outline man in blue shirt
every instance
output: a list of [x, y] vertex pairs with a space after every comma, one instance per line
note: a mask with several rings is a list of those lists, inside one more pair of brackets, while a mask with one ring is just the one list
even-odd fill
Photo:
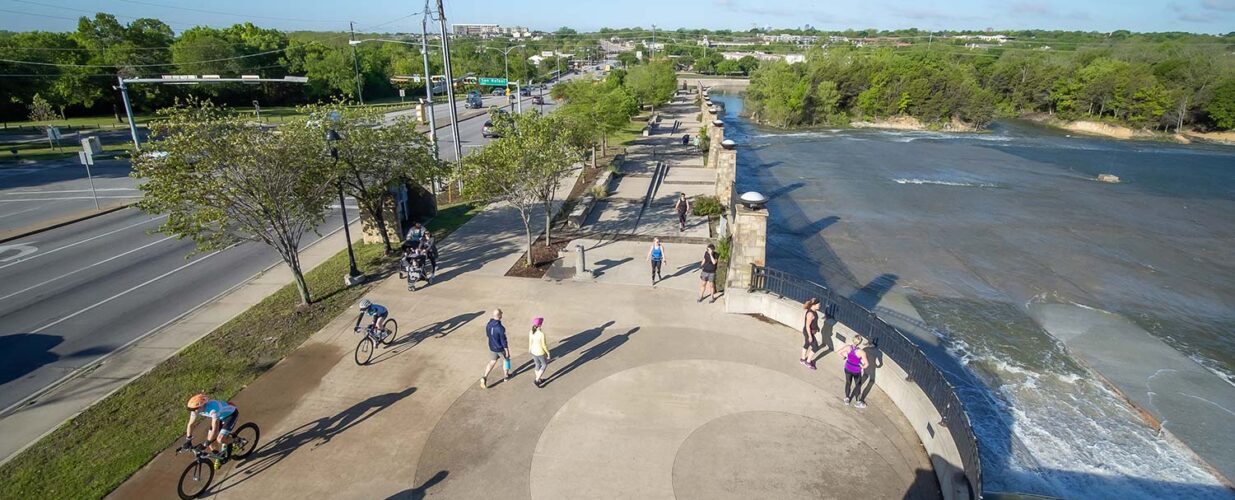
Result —
[[503, 312], [499, 309], [495, 309], [492, 315], [492, 319], [486, 324], [486, 333], [490, 354], [490, 359], [480, 380], [481, 389], [487, 389], [487, 377], [497, 362], [499, 358], [503, 358], [503, 370], [506, 381], [510, 376], [510, 354], [505, 329], [501, 322]]

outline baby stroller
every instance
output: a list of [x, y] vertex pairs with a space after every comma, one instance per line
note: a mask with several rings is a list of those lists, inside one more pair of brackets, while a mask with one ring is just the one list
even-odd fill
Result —
[[402, 269], [399, 277], [406, 277], [409, 291], [415, 291], [417, 282], [424, 280], [428, 284], [432, 284], [433, 275], [427, 253], [419, 248], [419, 246], [405, 246], [403, 258], [401, 259]]

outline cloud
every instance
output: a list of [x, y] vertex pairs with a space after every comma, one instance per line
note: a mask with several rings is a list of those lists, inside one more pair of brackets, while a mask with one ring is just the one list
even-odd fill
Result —
[[1053, 20], [1091, 20], [1090, 13], [1080, 10], [1073, 10], [1066, 12], [1061, 12], [1053, 5], [1047, 2], [1039, 1], [1022, 1], [1011, 4], [1009, 11], [1012, 16], [1017, 17], [1027, 16]]
[[[1212, 12], [1198, 11], [1193, 9], [1193, 7], [1181, 4], [1173, 1], [1169, 6], [1175, 13], [1176, 19], [1188, 23], [1211, 23], [1215, 21], [1215, 16]], [[1205, 3], [1219, 3], [1223, 0], [1205, 0], [1200, 4], [1204, 9], [1215, 10], [1206, 6]]]
[[1235, 12], [1235, 0], [1202, 0], [1201, 3], [1202, 8], [1209, 10], [1214, 10], [1228, 12]]

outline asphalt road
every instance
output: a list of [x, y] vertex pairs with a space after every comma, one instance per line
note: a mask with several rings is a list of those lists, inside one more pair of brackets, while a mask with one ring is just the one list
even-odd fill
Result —
[[0, 235], [15, 232], [24, 228], [41, 226], [48, 223], [95, 210], [94, 194], [97, 194], [99, 206], [106, 208], [139, 199], [142, 193], [136, 188], [136, 181], [129, 176], [130, 167], [127, 160], [97, 160], [91, 171], [94, 182], [93, 192], [84, 166], [70, 160], [55, 160], [32, 164], [0, 167]]
[[[131, 208], [0, 244], [0, 409], [5, 409], [77, 369], [151, 331], [280, 261], [273, 249], [251, 242], [221, 252], [185, 257], [193, 251], [192, 243], [152, 232], [164, 219]], [[66, 162], [19, 170], [0, 169], [0, 229], [23, 226], [52, 215], [93, 207], [83, 167]], [[121, 197], [137, 196], [126, 161], [105, 162], [93, 170], [100, 196]], [[459, 129], [465, 151], [489, 143], [481, 134], [484, 115], [460, 122]], [[438, 128], [442, 157], [453, 159], [453, 144], [448, 129]], [[330, 218], [317, 229], [323, 235], [342, 226], [335, 206]], [[438, 106], [438, 125], [448, 123], [445, 105]], [[486, 104], [499, 104], [504, 98], [486, 98]], [[306, 246], [317, 240], [316, 233], [305, 237]], [[524, 97], [524, 112], [536, 108]], [[355, 217], [354, 201], [349, 201], [349, 215]], [[545, 112], [553, 108], [546, 94]]]

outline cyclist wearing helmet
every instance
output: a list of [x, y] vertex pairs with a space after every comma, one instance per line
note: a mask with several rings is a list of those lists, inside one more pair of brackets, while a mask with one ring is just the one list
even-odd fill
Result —
[[191, 397], [186, 405], [190, 413], [185, 435], [186, 440], [184, 448], [188, 450], [192, 445], [191, 440], [193, 425], [199, 415], [210, 419], [210, 426], [204, 443], [214, 455], [214, 465], [217, 470], [221, 458], [228, 454], [231, 440], [230, 435], [238, 418], [238, 409], [228, 402], [210, 399], [204, 394], [199, 393]]
[[360, 313], [356, 321], [354, 331], [360, 331], [361, 327], [360, 325], [366, 314], [373, 317], [372, 326], [378, 330], [382, 329], [388, 316], [388, 310], [383, 306], [372, 302], [368, 299], [363, 299], [359, 304]]

